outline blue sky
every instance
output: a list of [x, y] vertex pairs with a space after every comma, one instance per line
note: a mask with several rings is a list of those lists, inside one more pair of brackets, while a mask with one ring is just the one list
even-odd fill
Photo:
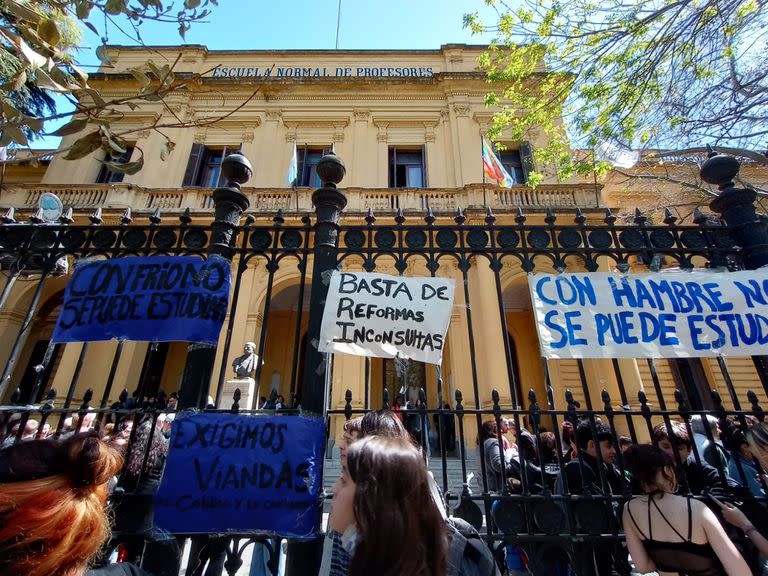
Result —
[[[147, 21], [139, 28], [142, 41], [148, 45], [204, 44], [211, 49], [335, 49], [339, 0], [274, 0], [267, 2], [252, 0], [220, 0], [206, 22], [193, 24], [182, 42], [175, 25]], [[341, 18], [339, 30], [339, 49], [434, 49], [449, 43], [477, 44], [489, 41], [490, 37], [474, 37], [462, 25], [464, 13], [477, 11], [490, 17], [492, 13], [483, 0], [341, 0]], [[88, 71], [94, 71], [99, 63], [94, 51], [101, 43], [100, 37], [85, 28], [84, 39], [76, 60]], [[130, 27], [124, 19], [115, 19], [115, 25], [108, 25], [108, 44], [137, 45]], [[32, 148], [52, 148], [58, 146], [59, 138], [46, 137], [32, 143]], [[92, 21], [101, 33], [104, 28], [103, 15]], [[61, 113], [69, 107], [66, 101], [59, 99]], [[64, 121], [46, 126], [46, 130], [52, 131]]]

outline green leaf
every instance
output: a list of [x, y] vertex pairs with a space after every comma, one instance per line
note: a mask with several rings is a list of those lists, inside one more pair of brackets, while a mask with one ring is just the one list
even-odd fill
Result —
[[30, 65], [35, 68], [43, 68], [48, 62], [48, 58], [34, 51], [21, 37], [17, 39], [19, 49], [21, 53]]
[[120, 172], [131, 175], [136, 173], [142, 169], [144, 162], [143, 155], [139, 159], [133, 162], [121, 163], [106, 161], [102, 162], [108, 169], [114, 172]]
[[60, 127], [53, 132], [49, 133], [50, 136], [64, 136], [74, 134], [79, 132], [86, 128], [88, 124], [87, 120], [78, 118], [79, 119], [74, 119]]
[[61, 33], [55, 20], [51, 18], [45, 18], [40, 20], [37, 27], [37, 33], [39, 37], [52, 46], [57, 46], [61, 39]]
[[43, 89], [61, 93], [69, 93], [68, 89], [54, 81], [46, 72], [41, 69], [38, 69], [34, 72], [34, 76], [33, 80], [36, 86]]
[[101, 147], [103, 145], [101, 132], [97, 130], [86, 135], [77, 140], [63, 157], [65, 160], [76, 160], [84, 157], [88, 155]]
[[4, 85], [3, 84], [3, 88], [9, 91], [18, 91], [23, 87], [27, 80], [27, 76], [26, 72], [23, 68], [11, 79], [12, 80]]
[[151, 79], [139, 68], [130, 68], [128, 71], [140, 84], [143, 89], [151, 83]]
[[16, 0], [7, 0], [4, 4], [4, 8], [10, 11], [16, 18], [36, 24], [41, 19], [40, 15], [23, 4], [15, 1]]
[[161, 145], [161, 149], [160, 156], [162, 161], [166, 160], [175, 147], [175, 143], [169, 140], [165, 140]]
[[104, 10], [109, 14], [114, 15], [120, 15], [124, 10], [126, 6], [124, 0], [107, 0]]
[[6, 123], [3, 127], [3, 140], [5, 143], [0, 144], [0, 145], [5, 146], [14, 142], [24, 146], [28, 146], [28, 139], [21, 128], [13, 124]]
[[92, 0], [78, 0], [76, 7], [76, 14], [77, 18], [83, 21], [87, 19], [93, 6]]
[[98, 91], [92, 88], [84, 88], [84, 89], [75, 91], [74, 94], [78, 99], [82, 99], [86, 96], [89, 96], [93, 101], [94, 105], [100, 108], [106, 107], [106, 103], [103, 99]]

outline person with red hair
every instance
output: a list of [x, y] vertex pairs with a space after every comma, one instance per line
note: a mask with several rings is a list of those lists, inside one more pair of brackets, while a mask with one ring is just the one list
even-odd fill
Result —
[[[110, 524], [105, 508], [109, 493], [108, 484], [122, 466], [122, 457], [94, 435], [78, 435], [62, 440], [45, 440], [19, 443], [0, 451], [0, 576], [83, 576], [110, 534]], [[88, 572], [89, 576], [113, 574], [147, 574], [132, 566], [116, 565], [109, 568]]]

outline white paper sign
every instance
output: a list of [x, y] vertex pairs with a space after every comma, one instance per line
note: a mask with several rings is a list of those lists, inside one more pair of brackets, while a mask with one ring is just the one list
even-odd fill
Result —
[[768, 270], [731, 272], [667, 272], [622, 275], [607, 273], [589, 273], [529, 276], [529, 287], [534, 308], [542, 355], [548, 358], [616, 358], [742, 356], [768, 354]]
[[426, 277], [403, 277], [372, 273], [333, 271], [322, 322], [319, 350], [323, 352], [337, 352], [355, 355], [390, 358], [397, 356], [427, 363], [440, 364], [454, 299], [455, 282], [450, 279]]

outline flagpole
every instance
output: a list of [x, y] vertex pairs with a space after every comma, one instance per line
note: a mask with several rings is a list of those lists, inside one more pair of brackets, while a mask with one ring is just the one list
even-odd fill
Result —
[[483, 178], [483, 206], [487, 208], [486, 184], [486, 177], [485, 168], [483, 160], [483, 139], [484, 137], [481, 133], [481, 167]]

